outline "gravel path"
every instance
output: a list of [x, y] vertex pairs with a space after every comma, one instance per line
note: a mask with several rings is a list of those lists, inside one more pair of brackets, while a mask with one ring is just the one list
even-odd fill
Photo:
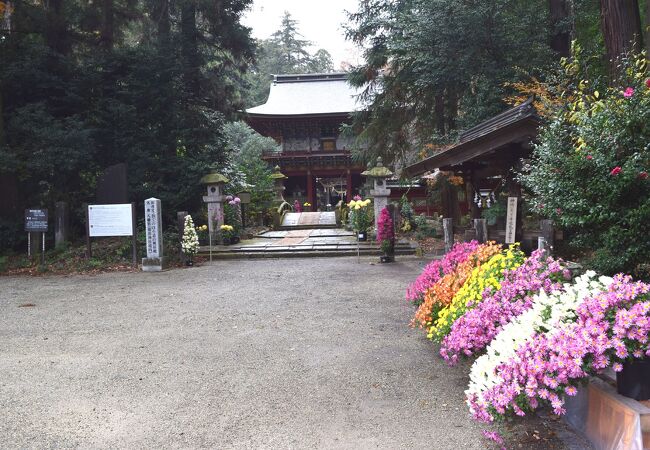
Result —
[[422, 262], [409, 258], [392, 265], [370, 265], [372, 259], [324, 258], [308, 259], [230, 261], [161, 273], [118, 273], [89, 276], [25, 278], [0, 278], [0, 439], [2, 447], [237, 448], [373, 448], [483, 449], [487, 445], [480, 432], [484, 427], [471, 421], [465, 408], [463, 391], [467, 383], [467, 367], [447, 368], [420, 332], [411, 331], [407, 325], [413, 309], [403, 302], [404, 287], [419, 273]]

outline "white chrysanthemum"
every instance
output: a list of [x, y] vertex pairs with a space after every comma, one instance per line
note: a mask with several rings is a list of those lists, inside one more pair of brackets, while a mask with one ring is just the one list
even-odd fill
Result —
[[520, 315], [503, 327], [486, 349], [486, 353], [475, 361], [470, 372], [470, 381], [466, 394], [477, 394], [480, 398], [480, 393], [493, 387], [501, 381], [495, 370], [499, 365], [515, 356], [516, 350], [536, 333], [554, 333], [565, 324], [574, 320], [576, 316], [576, 309], [583, 300], [605, 290], [613, 282], [612, 278], [602, 276], [596, 279], [596, 272], [590, 271], [574, 280], [573, 284], [565, 283], [563, 289], [559, 291], [554, 291], [549, 294], [543, 291], [535, 295], [531, 308]]
[[198, 253], [199, 245], [199, 241], [198, 236], [195, 229], [193, 220], [190, 214], [185, 217], [183, 237], [182, 236], [181, 247], [183, 252], [188, 255], [193, 255]]

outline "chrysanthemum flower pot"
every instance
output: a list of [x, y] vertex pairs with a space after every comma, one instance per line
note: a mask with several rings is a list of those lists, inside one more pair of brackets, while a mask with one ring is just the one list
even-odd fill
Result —
[[394, 262], [394, 256], [390, 255], [384, 255], [380, 256], [380, 262], [383, 263], [389, 263]]
[[617, 373], [617, 391], [620, 395], [640, 401], [650, 400], [650, 359], [644, 359], [625, 362], [622, 371]]

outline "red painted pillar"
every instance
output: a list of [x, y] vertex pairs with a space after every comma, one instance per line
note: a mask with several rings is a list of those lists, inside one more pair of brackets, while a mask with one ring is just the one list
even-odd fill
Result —
[[347, 181], [346, 198], [346, 202], [350, 202], [352, 199], [352, 175], [350, 170], [348, 168], [347, 173]]
[[313, 177], [311, 171], [307, 171], [307, 202], [309, 202], [312, 206], [308, 208], [305, 208], [305, 210], [314, 211], [315, 205], [315, 201], [314, 182]]

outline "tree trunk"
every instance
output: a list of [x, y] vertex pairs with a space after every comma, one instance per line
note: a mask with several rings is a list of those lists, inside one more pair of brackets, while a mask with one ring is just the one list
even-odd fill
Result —
[[567, 23], [569, 16], [569, 6], [567, 0], [549, 0], [549, 4], [551, 25], [551, 40], [550, 47], [562, 57], [568, 57], [570, 53], [570, 31], [569, 24]]
[[112, 50], [114, 43], [114, 7], [113, 0], [102, 0], [102, 21], [99, 45], [103, 50]]
[[0, 147], [4, 146], [6, 142], [5, 136], [4, 125], [4, 116], [3, 101], [2, 90], [2, 86], [0, 83]]
[[441, 94], [437, 94], [435, 97], [435, 103], [434, 107], [435, 111], [435, 118], [436, 128], [438, 132], [441, 136], [445, 136], [445, 119], [444, 96]]
[[617, 65], [623, 55], [630, 51], [639, 52], [642, 47], [642, 42], [641, 23], [638, 2], [637, 0], [600, 0], [601, 26], [606, 48], [606, 54], [610, 67], [610, 73], [614, 76], [617, 71]]
[[200, 77], [199, 73], [200, 67], [198, 44], [198, 34], [196, 24], [196, 4], [194, 0], [185, 0], [181, 9], [181, 33], [185, 84], [194, 99], [199, 97], [199, 83]]
[[447, 88], [447, 128], [448, 132], [456, 129], [456, 121], [458, 114], [458, 90], [456, 86], [453, 85]]
[[45, 33], [45, 40], [49, 48], [60, 54], [66, 54], [68, 50], [68, 44], [67, 25], [64, 14], [63, 9], [64, 0], [50, 0], [45, 3], [47, 22], [46, 20]]
[[171, 27], [169, 9], [169, 0], [159, 0], [154, 3], [153, 16], [157, 26], [158, 41], [160, 46], [165, 47], [169, 44], [170, 39]]

